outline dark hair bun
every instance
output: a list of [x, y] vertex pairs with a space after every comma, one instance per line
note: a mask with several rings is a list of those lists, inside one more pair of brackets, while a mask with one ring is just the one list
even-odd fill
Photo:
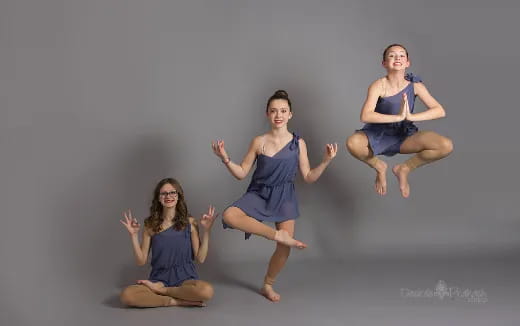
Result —
[[273, 95], [273, 97], [277, 97], [280, 98], [280, 97], [284, 98], [288, 98], [288, 93], [284, 90], [277, 90]]

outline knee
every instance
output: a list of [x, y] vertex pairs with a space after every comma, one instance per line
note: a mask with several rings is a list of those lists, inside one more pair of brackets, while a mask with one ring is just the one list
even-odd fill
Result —
[[233, 215], [231, 211], [230, 213], [231, 208], [232, 207], [228, 208], [223, 212], [222, 218], [225, 223], [229, 225], [233, 226]]
[[134, 306], [135, 304], [135, 297], [134, 292], [131, 286], [126, 288], [121, 292], [120, 297], [120, 302], [128, 306]]
[[197, 287], [198, 293], [201, 299], [201, 301], [206, 301], [210, 300], [213, 296], [214, 294], [214, 290], [213, 286], [209, 283], [204, 281], [199, 281], [197, 285]]
[[440, 144], [442, 154], [445, 156], [449, 155], [453, 150], [453, 142], [448, 138], [443, 137]]
[[359, 153], [362, 148], [362, 147], [366, 145], [364, 139], [363, 141], [363, 137], [356, 133], [347, 138], [346, 143], [346, 147], [348, 151], [352, 154], [354, 154]]

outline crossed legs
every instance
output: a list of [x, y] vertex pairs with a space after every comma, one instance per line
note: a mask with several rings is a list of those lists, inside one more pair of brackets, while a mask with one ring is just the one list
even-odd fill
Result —
[[[400, 148], [400, 153], [405, 154], [417, 153], [406, 161], [393, 167], [392, 171], [398, 180], [402, 196], [406, 198], [410, 195], [410, 188], [408, 182], [408, 176], [411, 171], [421, 166], [443, 158], [449, 155], [453, 150], [453, 146], [452, 141], [448, 138], [431, 131], [420, 131], [405, 139]], [[364, 132], [358, 131], [348, 138], [346, 144], [348, 150], [354, 157], [362, 161], [377, 171], [375, 186], [376, 192], [381, 195], [386, 194], [386, 174], [387, 164], [375, 156], [370, 148], [368, 139]]]
[[121, 302], [129, 306], [136, 307], [152, 307], [175, 306], [205, 306], [204, 302], [212, 298], [213, 294], [213, 287], [207, 282], [199, 280], [188, 280], [184, 282], [178, 287], [165, 287], [162, 282], [153, 282], [146, 280], [141, 280], [135, 285], [130, 285], [123, 290], [120, 296]]

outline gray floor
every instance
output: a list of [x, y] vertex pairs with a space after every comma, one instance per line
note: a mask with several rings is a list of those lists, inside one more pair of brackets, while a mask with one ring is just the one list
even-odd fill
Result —
[[[73, 299], [65, 302], [51, 295], [45, 297], [42, 303], [52, 310], [36, 318], [37, 324], [114, 325], [261, 325], [428, 325], [520, 325], [520, 300], [519, 296], [520, 254], [512, 253], [507, 255], [470, 257], [351, 258], [336, 262], [310, 261], [289, 263], [279, 279], [278, 289], [282, 295], [282, 301], [274, 305], [256, 293], [258, 283], [262, 279], [265, 262], [235, 263], [227, 265], [226, 271], [217, 272], [210, 264], [203, 266], [200, 272], [202, 276], [214, 283], [216, 295], [206, 308], [175, 308], [129, 309], [121, 306], [117, 300], [118, 287], [107, 288], [102, 281], [91, 285], [88, 290], [74, 293]], [[435, 291], [439, 281], [444, 281], [451, 290], [451, 295], [428, 297], [427, 290]], [[7, 325], [26, 324], [30, 321], [22, 315], [12, 315]], [[464, 290], [479, 294], [480, 303], [467, 301]], [[410, 297], [412, 289], [417, 297]]]

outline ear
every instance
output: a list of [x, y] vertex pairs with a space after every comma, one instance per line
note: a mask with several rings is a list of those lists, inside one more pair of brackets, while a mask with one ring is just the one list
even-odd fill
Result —
[[411, 66], [411, 61], [409, 60], [407, 60], [407, 64], [406, 68], [407, 68]]
[[291, 119], [293, 115], [292, 116], [292, 111], [290, 111], [289, 114], [289, 119]]

